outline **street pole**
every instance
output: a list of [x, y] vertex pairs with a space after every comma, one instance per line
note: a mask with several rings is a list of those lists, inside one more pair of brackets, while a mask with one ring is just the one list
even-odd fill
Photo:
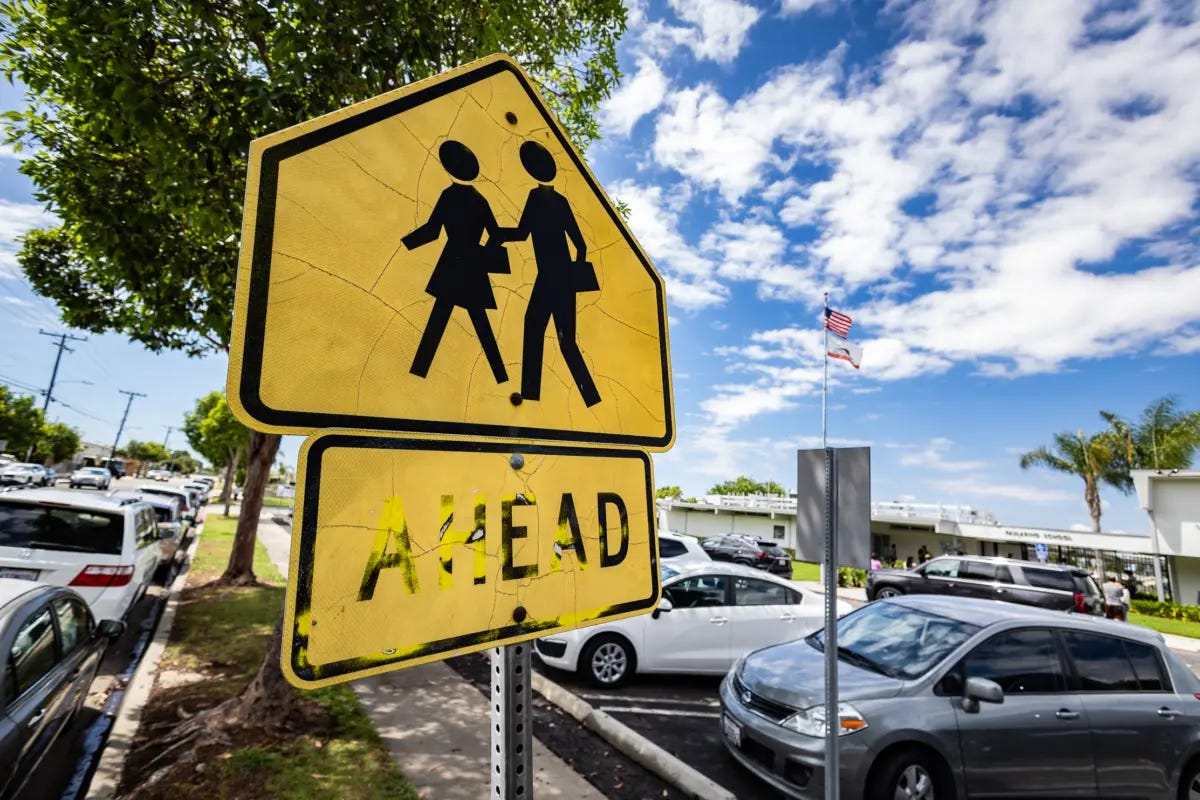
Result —
[[[55, 344], [57, 351], [48, 388], [45, 393], [45, 398], [42, 411], [44, 420], [52, 396], [63, 351], [74, 352], [74, 350], [66, 345], [66, 340], [81, 341], [86, 341], [86, 337], [79, 337], [64, 333], [53, 333], [39, 329], [39, 334], [59, 339]], [[35, 442], [31, 442], [25, 457], [27, 463], [31, 458]]]
[[494, 800], [531, 800], [533, 789], [531, 721], [531, 641], [494, 648], [490, 651], [491, 701], [491, 791], [488, 796]]
[[167, 426], [166, 430], [166, 434], [163, 441], [163, 448], [166, 449], [170, 434], [174, 430], [173, 426]]
[[825, 690], [824, 703], [826, 718], [825, 766], [825, 800], [839, 800], [840, 782], [839, 753], [840, 716], [838, 698], [838, 656], [836, 602], [838, 557], [837, 552], [837, 496], [838, 476], [837, 451], [829, 447], [824, 448], [825, 459], [825, 568], [824, 595]]
[[119, 392], [129, 396], [125, 410], [120, 423], [116, 437], [110, 453], [109, 465], [110, 473], [112, 470], [112, 464], [119, 441], [122, 434], [134, 397], [146, 397], [147, 395], [140, 393], [127, 390], [119, 390]]

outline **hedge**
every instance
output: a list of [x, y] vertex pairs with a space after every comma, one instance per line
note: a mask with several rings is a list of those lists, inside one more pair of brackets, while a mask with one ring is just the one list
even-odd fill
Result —
[[1182, 605], [1169, 602], [1159, 602], [1155, 600], [1135, 599], [1131, 600], [1131, 610], [1141, 614], [1170, 619], [1200, 622], [1200, 606]]

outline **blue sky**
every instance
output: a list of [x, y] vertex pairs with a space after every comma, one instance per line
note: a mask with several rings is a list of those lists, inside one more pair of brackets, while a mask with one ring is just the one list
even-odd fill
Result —
[[[626, 79], [602, 110], [603, 138], [587, 156], [605, 187], [631, 208], [630, 226], [667, 280], [678, 429], [676, 449], [655, 459], [657, 481], [701, 495], [716, 481], [742, 474], [794, 484], [794, 449], [820, 445], [821, 292], [855, 321], [850, 338], [865, 348], [862, 369], [831, 361], [829, 432], [833, 443], [872, 445], [874, 499], [970, 504], [1012, 523], [1068, 528], [1089, 523], [1078, 478], [1018, 469], [1017, 456], [1063, 430], [1097, 430], [1101, 408], [1132, 416], [1160, 395], [1177, 394], [1186, 407], [1200, 407], [1200, 246], [1198, 234], [1200, 27], [1194, 6], [1183, 3], [972, 2], [960, 0], [854, 4], [837, 0], [675, 0], [634, 4], [620, 56]], [[160, 440], [200, 395], [224, 384], [225, 359], [156, 355], [113, 334], [78, 343], [61, 365], [61, 383], [51, 415], [78, 427], [89, 440], [112, 441], [125, 399], [119, 388], [139, 391], [125, 436]], [[0, 157], [0, 379], [43, 387], [55, 349], [37, 329], [60, 330], [52, 304], [33, 296], [15, 266], [15, 237], [46, 220], [12, 152]], [[1104, 529], [1143, 532], [1148, 525], [1135, 500], [1107, 490]], [[22, 98], [8, 86], [0, 90], [0, 107], [13, 108]], [[293, 462], [299, 440], [288, 439], [282, 449]]]

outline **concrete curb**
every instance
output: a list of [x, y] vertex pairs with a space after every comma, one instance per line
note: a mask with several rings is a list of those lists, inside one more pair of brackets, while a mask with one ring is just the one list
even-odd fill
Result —
[[85, 796], [86, 800], [114, 800], [122, 776], [125, 761], [130, 751], [156, 676], [158, 664], [170, 636], [179, 602], [179, 596], [186, 583], [190, 568], [204, 527], [202, 523], [196, 530], [176, 577], [169, 589], [165, 607], [160, 616], [155, 633], [125, 691], [118, 714]]
[[585, 701], [540, 673], [534, 672], [532, 676], [532, 686], [534, 690], [633, 760], [645, 767], [665, 781], [696, 800], [737, 800], [736, 796], [662, 748], [603, 711], [598, 711]]

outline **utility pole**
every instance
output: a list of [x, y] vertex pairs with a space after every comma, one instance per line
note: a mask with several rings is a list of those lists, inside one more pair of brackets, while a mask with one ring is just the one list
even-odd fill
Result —
[[166, 431], [166, 435], [164, 436], [163, 445], [164, 449], [166, 449], [170, 434], [174, 430], [173, 426], [167, 426]]
[[[44, 418], [51, 400], [63, 351], [74, 352], [74, 350], [65, 344], [68, 339], [75, 341], [86, 341], [86, 337], [80, 337], [65, 333], [57, 333], [49, 332], [39, 329], [39, 334], [59, 339], [55, 344], [58, 349], [54, 363], [48, 389], [46, 390], [43, 408], [43, 418]], [[31, 443], [24, 459], [28, 462], [32, 456], [35, 443]]]
[[147, 395], [140, 393], [127, 390], [119, 390], [119, 392], [129, 396], [125, 410], [121, 420], [115, 440], [110, 453], [110, 472], [112, 469], [112, 461], [115, 457], [115, 453], [122, 433], [134, 398], [137, 397], [146, 397]]

